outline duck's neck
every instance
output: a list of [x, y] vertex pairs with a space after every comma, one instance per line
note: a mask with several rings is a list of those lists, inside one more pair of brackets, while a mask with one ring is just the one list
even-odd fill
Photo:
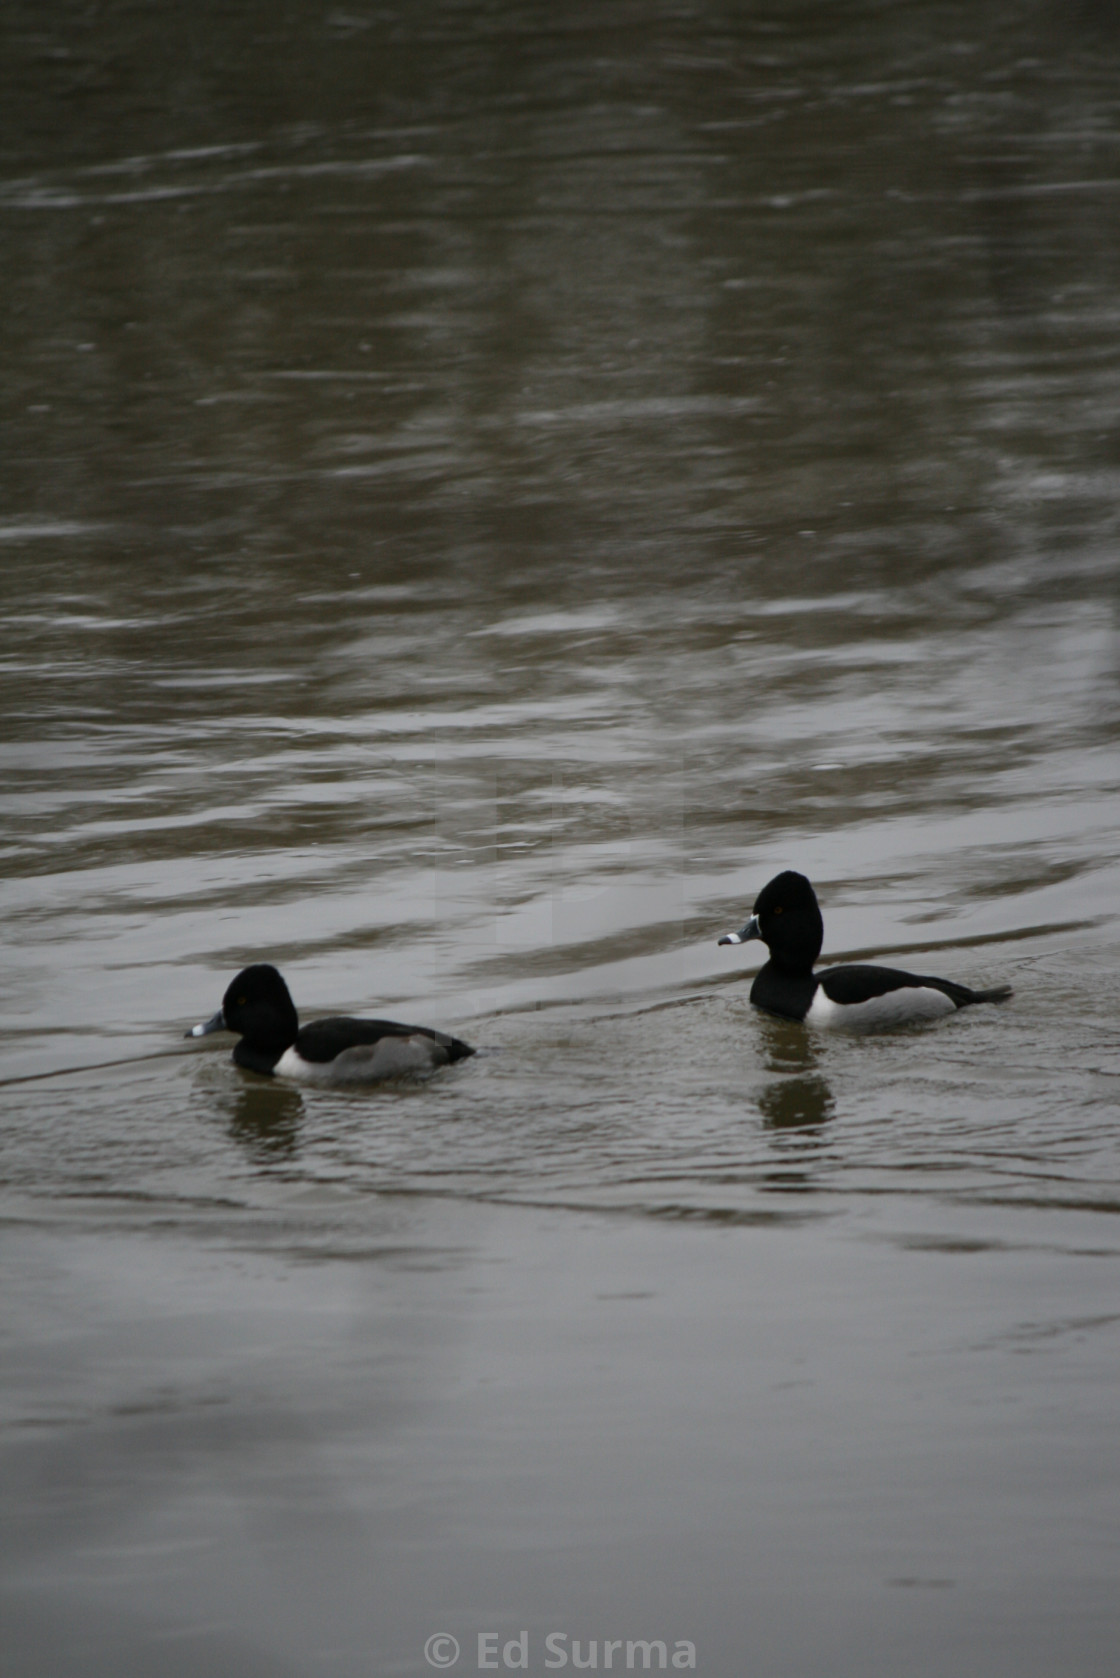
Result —
[[268, 1075], [272, 1074], [285, 1049], [274, 1050], [270, 1049], [254, 1048], [242, 1038], [236, 1045], [233, 1051], [233, 1060], [245, 1069]]

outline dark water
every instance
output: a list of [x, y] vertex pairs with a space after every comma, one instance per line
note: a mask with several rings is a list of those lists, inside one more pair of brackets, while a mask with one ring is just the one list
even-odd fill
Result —
[[[627, 1642], [660, 1639], [716, 1678], [1112, 1674], [1118, 1638], [1119, 1069], [1120, 26], [1107, 5], [458, 4], [378, 7], [8, 7], [0, 66], [0, 536], [3, 859], [0, 1019], [5, 1265], [5, 1670], [19, 1676], [423, 1674], [433, 1633], [459, 1639], [458, 1673], [479, 1670], [479, 1634], [528, 1668], [627, 1668]], [[714, 943], [782, 866], [818, 883], [829, 955], [870, 951], [980, 985], [1009, 979], [1016, 998], [922, 1032], [834, 1042], [752, 1014], [749, 956]], [[182, 1045], [247, 959], [275, 960], [306, 1011], [382, 1011], [455, 1028], [486, 1052], [422, 1086], [343, 1096], [276, 1086], [234, 1071], [226, 1044]]]

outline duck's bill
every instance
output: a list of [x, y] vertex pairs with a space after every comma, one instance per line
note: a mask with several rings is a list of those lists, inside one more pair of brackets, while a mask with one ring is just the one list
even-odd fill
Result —
[[226, 1023], [223, 1010], [219, 1009], [208, 1021], [196, 1025], [185, 1033], [186, 1038], [202, 1037], [215, 1032], [228, 1029]]
[[736, 945], [760, 938], [761, 934], [757, 916], [752, 914], [749, 920], [741, 930], [723, 935], [718, 940], [718, 945]]

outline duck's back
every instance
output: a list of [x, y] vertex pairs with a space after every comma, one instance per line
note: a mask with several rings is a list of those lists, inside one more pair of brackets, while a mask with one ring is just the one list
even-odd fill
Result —
[[304, 1059], [311, 1062], [330, 1061], [350, 1048], [375, 1045], [387, 1038], [423, 1037], [444, 1050], [448, 1061], [464, 1058], [475, 1052], [466, 1043], [436, 1029], [383, 1020], [345, 1017], [328, 1017], [308, 1024], [299, 1031], [295, 1047]]

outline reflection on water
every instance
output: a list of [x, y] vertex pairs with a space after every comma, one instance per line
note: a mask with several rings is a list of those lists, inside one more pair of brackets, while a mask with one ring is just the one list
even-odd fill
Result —
[[228, 1112], [229, 1131], [232, 1138], [244, 1148], [249, 1158], [258, 1164], [265, 1165], [283, 1159], [292, 1159], [298, 1154], [300, 1125], [303, 1117], [303, 1100], [299, 1090], [278, 1080], [266, 1080], [247, 1074], [237, 1078], [230, 1093], [224, 1092], [217, 1105]]
[[810, 1071], [818, 1065], [817, 1046], [818, 1040], [810, 1029], [798, 1022], [782, 1018], [759, 1010], [757, 1014], [759, 1047], [766, 1069], [778, 1073], [794, 1073]]
[[799, 1023], [760, 1013], [758, 1033], [764, 1068], [782, 1076], [761, 1086], [754, 1097], [767, 1125], [775, 1129], [789, 1129], [819, 1125], [835, 1116], [835, 1104], [827, 1079], [818, 1071], [814, 1036], [810, 1030]]
[[767, 1124], [776, 1129], [786, 1128], [809, 1127], [821, 1124], [834, 1116], [835, 1104], [827, 1081], [819, 1075], [787, 1077], [762, 1087], [756, 1097], [758, 1106]]

